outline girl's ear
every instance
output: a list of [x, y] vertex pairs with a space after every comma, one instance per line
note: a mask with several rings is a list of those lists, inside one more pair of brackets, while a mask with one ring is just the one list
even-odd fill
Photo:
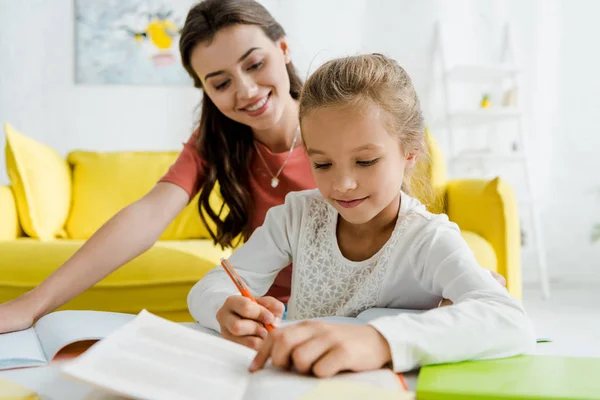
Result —
[[285, 63], [288, 64], [291, 62], [291, 58], [289, 46], [288, 42], [286, 37], [283, 37], [277, 41], [277, 45], [281, 50], [284, 56]]
[[406, 162], [407, 160], [406, 168], [409, 169], [414, 167], [418, 159], [418, 153], [409, 153], [405, 155]]

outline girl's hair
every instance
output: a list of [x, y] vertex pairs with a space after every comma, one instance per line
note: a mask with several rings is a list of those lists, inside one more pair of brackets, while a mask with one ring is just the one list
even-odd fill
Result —
[[[253, 137], [251, 128], [230, 119], [220, 112], [204, 91], [196, 147], [206, 164], [206, 176], [202, 185], [198, 205], [200, 215], [214, 242], [224, 248], [234, 245], [233, 241], [241, 234], [246, 239], [250, 232], [250, 212], [253, 206], [249, 186], [249, 172], [251, 156], [253, 152]], [[258, 26], [273, 42], [285, 36], [283, 28], [262, 5], [252, 0], [205, 0], [194, 6], [189, 12], [182, 30], [179, 44], [183, 65], [194, 81], [195, 87], [202, 89], [202, 84], [191, 65], [191, 55], [195, 47], [201, 43], [210, 43], [219, 30], [238, 24]], [[302, 85], [292, 63], [287, 63], [287, 70], [290, 82], [290, 94], [295, 99], [299, 98]], [[209, 201], [210, 195], [217, 182], [224, 202], [223, 206], [215, 212], [211, 207]], [[215, 225], [214, 231], [209, 226], [205, 213]], [[227, 214], [224, 207], [230, 210]], [[225, 214], [225, 219], [220, 218]]]
[[[338, 108], [349, 107], [359, 109], [363, 108], [369, 104], [373, 104], [386, 112], [388, 118], [384, 120], [390, 133], [396, 135], [404, 151], [418, 154], [416, 170], [423, 171], [423, 165], [429, 166], [429, 155], [424, 132], [424, 120], [416, 92], [406, 71], [393, 60], [380, 54], [371, 54], [339, 58], [327, 62], [316, 70], [308, 79], [304, 86], [301, 96], [299, 110], [300, 122], [313, 111], [324, 108]], [[433, 195], [430, 183], [425, 174], [414, 174], [410, 171], [405, 171], [402, 190], [411, 195], [417, 197], [425, 204], [430, 204]]]

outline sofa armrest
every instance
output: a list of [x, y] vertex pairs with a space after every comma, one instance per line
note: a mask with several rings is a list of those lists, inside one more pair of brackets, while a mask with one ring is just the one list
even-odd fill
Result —
[[19, 223], [17, 210], [13, 192], [10, 186], [0, 185], [0, 240], [10, 240], [15, 239], [21, 235], [21, 231]]
[[505, 277], [507, 281], [507, 288], [512, 295], [521, 300], [522, 293], [521, 272], [521, 238], [517, 199], [511, 186], [500, 178], [496, 178], [490, 181], [472, 179], [454, 180], [448, 181], [446, 196], [447, 214], [450, 220], [458, 224], [461, 229], [474, 232], [486, 239], [492, 245], [497, 257], [497, 272]]

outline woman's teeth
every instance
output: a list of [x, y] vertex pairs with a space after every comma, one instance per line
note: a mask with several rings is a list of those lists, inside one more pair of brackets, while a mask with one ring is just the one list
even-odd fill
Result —
[[268, 99], [268, 96], [266, 96], [263, 98], [258, 102], [254, 105], [246, 108], [245, 110], [252, 112], [257, 110], [264, 106]]

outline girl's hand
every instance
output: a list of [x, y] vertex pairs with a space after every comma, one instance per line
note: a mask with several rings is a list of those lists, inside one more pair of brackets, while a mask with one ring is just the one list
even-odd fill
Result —
[[221, 309], [217, 313], [216, 317], [220, 325], [221, 334], [224, 338], [257, 350], [269, 334], [263, 325], [264, 324], [278, 325], [284, 313], [285, 307], [280, 301], [270, 296], [257, 298], [257, 304], [242, 296], [238, 295], [228, 297]]
[[294, 367], [298, 372], [306, 374], [311, 372], [318, 377], [329, 377], [346, 370], [355, 371], [361, 371], [378, 369], [391, 361], [391, 351], [385, 338], [374, 328], [368, 325], [348, 325], [327, 323], [316, 321], [306, 321], [273, 331], [263, 343], [250, 367], [250, 371], [253, 372], [263, 368], [269, 358], [274, 366], [288, 369]]
[[506, 287], [507, 282], [505, 278], [501, 275], [495, 272], [490, 270], [490, 272], [494, 278], [498, 283], [504, 287]]

